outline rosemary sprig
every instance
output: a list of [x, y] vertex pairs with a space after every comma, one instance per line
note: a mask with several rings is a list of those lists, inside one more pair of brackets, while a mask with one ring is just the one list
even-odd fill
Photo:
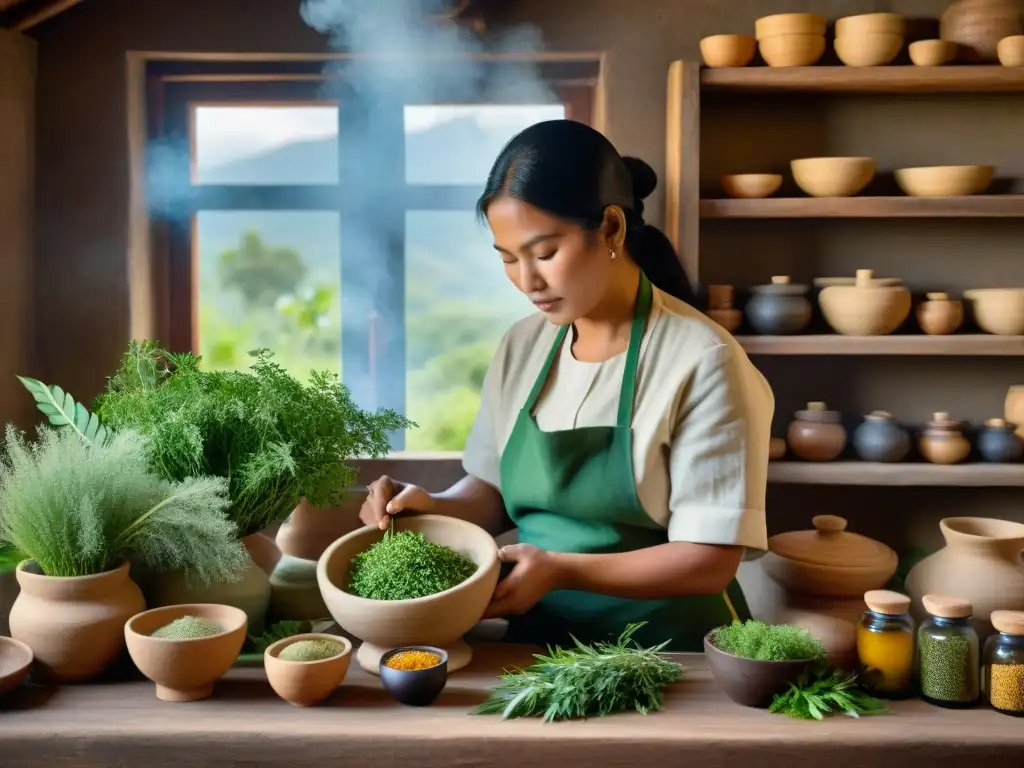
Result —
[[585, 645], [573, 637], [574, 648], [549, 648], [547, 655], [535, 654], [537, 661], [524, 669], [505, 672], [487, 700], [472, 710], [471, 714], [501, 714], [502, 719], [521, 717], [542, 717], [544, 721], [600, 716], [633, 709], [643, 714], [663, 708], [663, 686], [676, 682], [684, 670], [681, 665], [664, 657], [661, 652], [670, 641], [645, 649], [631, 639], [644, 622], [628, 625], [615, 643], [607, 642]]
[[866, 693], [858, 684], [856, 674], [846, 674], [837, 670], [818, 675], [807, 674], [795, 685], [791, 685], [787, 692], [776, 695], [769, 709], [772, 713], [785, 714], [795, 718], [821, 720], [828, 715], [842, 713], [852, 717], [881, 714], [887, 711], [884, 703]]

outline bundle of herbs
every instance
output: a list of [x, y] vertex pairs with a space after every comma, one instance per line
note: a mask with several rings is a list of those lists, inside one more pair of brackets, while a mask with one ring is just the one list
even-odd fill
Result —
[[305, 385], [275, 363], [268, 349], [251, 352], [255, 360], [249, 371], [215, 371], [203, 369], [200, 358], [189, 353], [173, 354], [148, 341], [132, 342], [106, 392], [97, 399], [97, 413], [102, 426], [114, 431], [134, 428], [150, 439], [152, 466], [163, 478], [175, 481], [209, 475], [228, 478], [229, 514], [238, 526], [240, 537], [255, 533], [285, 519], [304, 496], [315, 506], [333, 506], [341, 502], [345, 490], [356, 478], [347, 461], [360, 456], [379, 457], [388, 453], [390, 432], [415, 425], [390, 409], [371, 414], [358, 408], [335, 374], [314, 371]]
[[628, 625], [616, 641], [586, 645], [573, 638], [574, 648], [550, 648], [547, 655], [536, 654], [537, 661], [525, 669], [505, 672], [488, 699], [473, 710], [472, 714], [501, 714], [503, 719], [522, 717], [542, 717], [544, 721], [550, 721], [606, 715], [631, 709], [644, 714], [662, 709], [664, 687], [677, 681], [685, 670], [681, 665], [663, 656], [661, 652], [670, 641], [651, 648], [642, 647], [631, 638], [645, 623]]
[[887, 710], [883, 702], [871, 696], [859, 685], [856, 674], [821, 667], [808, 671], [797, 684], [793, 685], [784, 693], [776, 695], [769, 709], [771, 713], [784, 714], [797, 719], [822, 720], [828, 715], [841, 713], [853, 717], [868, 715], [884, 714]]

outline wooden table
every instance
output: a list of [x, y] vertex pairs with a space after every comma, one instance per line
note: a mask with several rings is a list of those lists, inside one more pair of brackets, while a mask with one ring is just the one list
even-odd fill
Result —
[[158, 701], [148, 680], [50, 688], [24, 687], [0, 700], [0, 766], [7, 768], [61, 767], [130, 768], [257, 766], [465, 768], [487, 766], [600, 766], [660, 768], [683, 765], [705, 768], [763, 765], [894, 768], [911, 765], [997, 768], [1024, 765], [1024, 721], [981, 708], [964, 711], [941, 710], [916, 700], [894, 703], [891, 716], [858, 719], [838, 716], [824, 722], [804, 722], [734, 705], [715, 687], [702, 655], [679, 656], [688, 669], [683, 681], [668, 691], [665, 710], [645, 717], [632, 713], [586, 721], [546, 724], [533, 719], [502, 721], [497, 717], [469, 716], [467, 710], [483, 699], [501, 668], [528, 663], [532, 648], [489, 643], [478, 647], [472, 666], [453, 675], [437, 704], [423, 709], [399, 706], [381, 689], [378, 681], [354, 664], [345, 683], [328, 702], [318, 708], [295, 708], [275, 697], [260, 668], [232, 670], [219, 684], [212, 699], [179, 705]]

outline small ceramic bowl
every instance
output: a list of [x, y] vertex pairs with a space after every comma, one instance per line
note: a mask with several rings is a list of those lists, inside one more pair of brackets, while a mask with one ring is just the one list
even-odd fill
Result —
[[[340, 686], [347, 674], [351, 660], [352, 642], [345, 637], [321, 633], [307, 633], [284, 638], [270, 645], [264, 653], [264, 666], [270, 686], [282, 699], [295, 706], [312, 706], [325, 700]], [[336, 655], [323, 659], [308, 661], [293, 661], [280, 658], [280, 653], [286, 648], [298, 642], [310, 640], [326, 641], [337, 645], [339, 651]]]
[[[137, 668], [156, 685], [156, 696], [163, 701], [179, 702], [201, 700], [212, 695], [214, 683], [228, 671], [237, 659], [246, 637], [247, 614], [238, 608], [217, 604], [183, 604], [157, 608], [142, 612], [129, 619], [124, 630], [128, 651]], [[192, 616], [217, 623], [224, 629], [219, 634], [181, 640], [150, 637], [152, 632], [183, 616]]]
[[811, 660], [782, 661], [766, 661], [743, 658], [720, 650], [711, 642], [716, 630], [712, 630], [704, 637], [704, 648], [709, 667], [716, 682], [730, 699], [739, 705], [757, 708], [766, 708], [770, 706], [775, 695], [786, 691], [791, 683], [795, 683], [812, 662]]
[[32, 649], [26, 644], [10, 637], [0, 636], [0, 695], [4, 695], [21, 685], [28, 677], [34, 657]]
[[[388, 651], [380, 657], [379, 673], [383, 687], [399, 702], [411, 706], [427, 706], [435, 701], [446, 685], [448, 673], [448, 655], [443, 649], [429, 646], [403, 646]], [[393, 656], [404, 651], [422, 651], [438, 655], [442, 660], [435, 666], [419, 670], [398, 670], [387, 666], [387, 661]]]

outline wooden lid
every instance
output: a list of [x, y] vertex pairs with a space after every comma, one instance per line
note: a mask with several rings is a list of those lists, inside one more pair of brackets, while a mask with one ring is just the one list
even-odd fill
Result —
[[949, 297], [948, 293], [942, 292], [931, 292], [926, 294], [926, 299], [929, 301], [948, 301]]
[[909, 611], [911, 600], [908, 596], [889, 590], [872, 590], [864, 593], [864, 600], [869, 610], [880, 614], [896, 616], [905, 614]]
[[1014, 635], [1024, 636], [1024, 611], [997, 610], [991, 614], [990, 620], [994, 628], [999, 632]]
[[923, 596], [922, 601], [924, 609], [931, 615], [942, 618], [955, 619], [971, 618], [973, 611], [973, 607], [970, 601], [957, 597], [931, 594]]
[[840, 420], [840, 414], [836, 411], [828, 409], [826, 403], [818, 401], [808, 402], [805, 410], [800, 410], [795, 413], [795, 419], [802, 421], [806, 421], [832, 423], [838, 423]]
[[843, 567], [877, 567], [894, 565], [898, 559], [896, 553], [886, 545], [862, 535], [846, 531], [847, 521], [841, 517], [830, 515], [819, 515], [812, 518], [814, 530], [792, 531], [775, 535], [769, 539], [769, 550], [778, 556], [803, 563]]

